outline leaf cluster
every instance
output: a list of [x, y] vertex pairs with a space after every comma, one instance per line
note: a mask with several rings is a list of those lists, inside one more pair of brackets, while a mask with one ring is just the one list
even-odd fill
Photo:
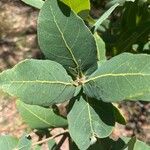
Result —
[[[107, 58], [105, 48], [105, 43], [100, 37], [97, 32], [98, 28], [102, 23], [112, 12], [120, 4], [118, 3], [112, 6], [93, 26], [88, 28], [85, 23], [91, 18], [89, 16], [90, 4], [88, 0], [77, 1], [55, 0], [46, 0], [45, 2], [41, 0], [38, 2], [31, 0], [22, 0], [25, 2], [41, 10], [40, 11], [38, 21], [38, 39], [41, 50], [44, 53], [46, 60], [40, 60], [30, 59], [22, 61], [13, 68], [0, 73], [0, 88], [4, 91], [18, 98], [17, 105], [19, 111], [24, 121], [32, 128], [40, 129], [61, 127], [68, 128], [70, 137], [77, 147], [82, 150], [87, 149], [93, 149], [96, 145], [96, 149], [108, 147], [107, 149], [116, 149], [117, 146], [120, 149], [137, 149], [137, 145], [144, 145], [146, 150], [147, 146], [146, 146], [135, 139], [128, 140], [120, 139], [124, 143], [119, 147], [120, 140], [116, 141], [116, 142], [108, 138], [112, 132], [116, 122], [123, 124], [125, 124], [125, 120], [117, 108], [112, 104], [124, 100], [139, 100], [150, 101], [150, 56], [146, 54], [138, 54], [124, 53], [109, 59]], [[2, 137], [0, 138], [0, 142], [4, 147], [5, 138], [10, 140], [12, 143], [12, 147], [16, 147], [17, 141], [10, 137]], [[60, 105], [66, 103], [66, 114], [61, 114], [58, 110]], [[125, 20], [126, 16], [125, 14], [123, 20]], [[128, 9], [123, 12], [126, 13]], [[106, 141], [108, 145], [106, 147]]]

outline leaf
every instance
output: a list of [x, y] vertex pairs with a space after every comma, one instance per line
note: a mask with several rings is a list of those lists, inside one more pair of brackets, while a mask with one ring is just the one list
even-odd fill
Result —
[[[15, 137], [8, 135], [2, 135], [4, 136], [0, 136], [0, 149], [3, 150], [31, 150], [31, 145], [32, 147], [31, 143], [32, 144], [30, 140], [24, 135], [19, 139], [18, 139]], [[36, 150], [40, 150], [40, 147], [39, 149], [37, 148], [33, 149]]]
[[[136, 137], [132, 137], [127, 143], [124, 147], [124, 149], [128, 150], [134, 150], [135, 143], [136, 141]], [[126, 149], [126, 148], [127, 148], [128, 149]]]
[[113, 115], [113, 105], [109, 103], [105, 103], [101, 101], [98, 101], [94, 99], [90, 99], [86, 97], [82, 97], [78, 100], [76, 100], [71, 110], [68, 115], [69, 132], [72, 138], [76, 144], [77, 144], [78, 148], [83, 150], [86, 149], [95, 142], [96, 142], [97, 139], [95, 138], [102, 138], [106, 137], [111, 134], [113, 128], [115, 123], [115, 119]]
[[114, 115], [116, 119], [116, 122], [123, 125], [126, 125], [126, 121], [124, 117], [121, 113], [119, 109], [118, 108], [114, 106]]
[[105, 55], [106, 51], [105, 44], [101, 37], [96, 33], [94, 35], [96, 42], [97, 47], [97, 51], [98, 59], [99, 61], [106, 60], [106, 53]]
[[104, 20], [106, 20], [114, 10], [115, 8], [119, 6], [119, 3], [117, 3], [115, 4], [104, 13], [98, 20], [94, 25], [94, 31], [95, 33]]
[[27, 4], [36, 8], [41, 9], [44, 3], [44, 1], [42, 0], [20, 0]]
[[138, 140], [137, 139], [133, 150], [149, 150], [150, 148], [150, 146], [149, 146], [145, 143], [141, 141]]
[[81, 92], [82, 88], [81, 84], [80, 86], [78, 86], [77, 85], [76, 90], [74, 94], [74, 98], [75, 97]]
[[124, 141], [125, 144], [123, 149], [126, 150], [149, 150], [150, 148], [147, 144], [141, 141], [136, 139], [136, 137], [129, 138], [125, 137], [121, 137], [121, 140]]
[[20, 98], [20, 99], [26, 103], [31, 104], [46, 106], [53, 105], [51, 104], [57, 103], [64, 102], [62, 101], [68, 100], [73, 97], [75, 91], [75, 87], [73, 86], [71, 77], [68, 76], [67, 73], [63, 67], [59, 64], [55, 62], [48, 60], [38, 60], [30, 59], [32, 60], [27, 60], [23, 61], [17, 65], [12, 69], [5, 71], [0, 74], [0, 88], [10, 94]]
[[61, 1], [71, 8], [75, 13], [78, 13], [85, 10], [90, 10], [90, 1], [88, 0], [61, 0]]
[[18, 140], [17, 138], [7, 135], [2, 135], [4, 136], [0, 136], [0, 149], [3, 150], [11, 150], [15, 148], [17, 146]]
[[95, 144], [91, 146], [88, 150], [98, 150], [96, 149], [101, 150], [149, 150], [150, 148], [150, 147], [141, 141], [137, 140], [133, 138], [129, 139], [131, 138], [122, 137], [122, 138], [117, 139], [119, 140], [114, 140], [109, 138], [99, 139]]
[[17, 145], [17, 149], [20, 150], [31, 150], [31, 145], [32, 147], [31, 143], [32, 144], [30, 140], [28, 139], [27, 139], [26, 135], [23, 135], [19, 140]]
[[134, 2], [136, 0], [109, 0], [109, 1], [106, 5], [106, 7], [110, 7], [117, 3], [119, 3], [120, 6], [123, 6], [126, 1], [129, 1]]
[[88, 18], [90, 9], [90, 1], [88, 0], [59, 0], [61, 1], [65, 4], [70, 7], [72, 11], [73, 11], [77, 14], [84, 20], [86, 20]]
[[42, 150], [41, 146], [37, 145], [36, 145], [33, 150]]
[[48, 141], [48, 146], [49, 150], [53, 150], [56, 149], [57, 144], [56, 143], [54, 139]]
[[147, 93], [147, 94], [135, 97], [137, 98], [135, 99], [141, 100], [150, 101], [150, 93]]
[[[139, 54], [135, 55], [135, 54], [124, 53], [117, 56], [108, 61], [107, 61], [100, 66], [98, 70], [94, 73], [86, 80], [84, 86], [83, 84], [84, 91], [89, 97], [93, 97], [98, 99], [99, 100], [101, 99], [106, 102], [115, 102], [127, 99], [132, 100], [139, 100], [138, 97], [141, 97], [140, 96], [144, 98], [144, 95], [150, 95], [150, 55]], [[144, 99], [141, 99], [144, 100], [148, 100], [148, 98]]]
[[30, 127], [34, 129], [34, 128], [39, 129], [54, 127], [63, 127], [68, 125], [67, 120], [60, 116], [56, 114], [55, 113], [52, 108], [45, 108], [40, 106], [34, 105], [30, 105], [26, 104], [21, 101], [18, 100], [17, 103], [17, 107], [22, 118]]
[[93, 66], [97, 67], [97, 57], [96, 44], [93, 36], [89, 30], [86, 26], [82, 19], [81, 19], [74, 13], [70, 10], [70, 8], [61, 2], [56, 0], [47, 0], [41, 10], [40, 13], [38, 21], [38, 38], [41, 50], [45, 54], [46, 58], [53, 60], [63, 65], [67, 70], [68, 71], [75, 76], [76, 76], [85, 72], [91, 67]]
[[120, 138], [116, 141], [115, 141], [112, 139], [108, 137], [103, 139], [98, 139], [98, 141], [87, 150], [123, 150], [124, 146], [125, 146], [125, 142]]

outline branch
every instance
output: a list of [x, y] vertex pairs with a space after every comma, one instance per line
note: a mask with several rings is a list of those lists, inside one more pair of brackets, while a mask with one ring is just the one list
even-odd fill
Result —
[[52, 136], [43, 140], [33, 143], [32, 146], [38, 145], [49, 141], [50, 140], [54, 139], [55, 138], [68, 132], [68, 129], [67, 129], [63, 131], [62, 132]]

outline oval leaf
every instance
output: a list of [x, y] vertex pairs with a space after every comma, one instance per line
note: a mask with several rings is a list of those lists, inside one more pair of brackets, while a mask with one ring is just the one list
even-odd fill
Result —
[[14, 149], [17, 145], [18, 143], [18, 139], [14, 137], [7, 135], [3, 135], [5, 136], [0, 136], [0, 149], [3, 150], [10, 150]]
[[[150, 96], [150, 55], [134, 54], [125, 53], [115, 57], [108, 61], [107, 61], [101, 65], [97, 71], [91, 75], [87, 81], [86, 80], [84, 86], [84, 91], [89, 97], [93, 97], [99, 99], [101, 99], [108, 102], [113, 102], [120, 101], [125, 99], [134, 100], [139, 100], [139, 97], [144, 98], [141, 100], [148, 100], [148, 95]], [[150, 101], [150, 97], [149, 98]]]
[[111, 133], [115, 123], [114, 111], [113, 110], [113, 105], [109, 103], [105, 103], [101, 101], [98, 101], [94, 99], [90, 99], [86, 97], [82, 98], [82, 97], [74, 103], [73, 107], [70, 112], [68, 116], [69, 132], [72, 138], [79, 148], [80, 149], [86, 149], [95, 142], [96, 142], [96, 138], [103, 138], [109, 136]]
[[22, 118], [31, 128], [42, 129], [44, 128], [57, 127], [67, 126], [67, 120], [62, 117], [57, 115], [58, 114], [55, 114], [52, 108], [45, 108], [40, 106], [34, 105], [25, 104], [24, 102], [18, 101], [17, 102], [17, 107]]
[[75, 91], [75, 87], [72, 84], [72, 79], [68, 75], [64, 68], [59, 64], [55, 62], [48, 60], [36, 60], [32, 59], [30, 60], [26, 60], [22, 62], [17, 65], [12, 69], [5, 71], [0, 74], [0, 88], [5, 91], [12, 95], [19, 97], [20, 99], [26, 103], [31, 104], [46, 106], [53, 105], [51, 104], [57, 103], [64, 102], [62, 101], [68, 100], [73, 97]]
[[84, 72], [88, 70], [91, 66], [93, 66], [97, 67], [97, 57], [96, 44], [93, 36], [82, 20], [72, 11], [71, 11], [69, 7], [58, 0], [47, 0], [41, 10], [40, 13], [38, 21], [38, 37], [39, 43], [43, 53], [44, 53], [47, 58], [58, 62], [64, 66], [67, 70], [75, 76], [76, 76], [82, 72]]

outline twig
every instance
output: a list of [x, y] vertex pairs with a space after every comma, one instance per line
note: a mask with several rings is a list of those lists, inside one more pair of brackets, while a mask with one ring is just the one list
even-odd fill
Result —
[[32, 146], [38, 145], [49, 141], [50, 140], [51, 140], [57, 137], [58, 136], [59, 136], [68, 132], [68, 129], [67, 129], [62, 132], [52, 136], [43, 140], [33, 143]]

